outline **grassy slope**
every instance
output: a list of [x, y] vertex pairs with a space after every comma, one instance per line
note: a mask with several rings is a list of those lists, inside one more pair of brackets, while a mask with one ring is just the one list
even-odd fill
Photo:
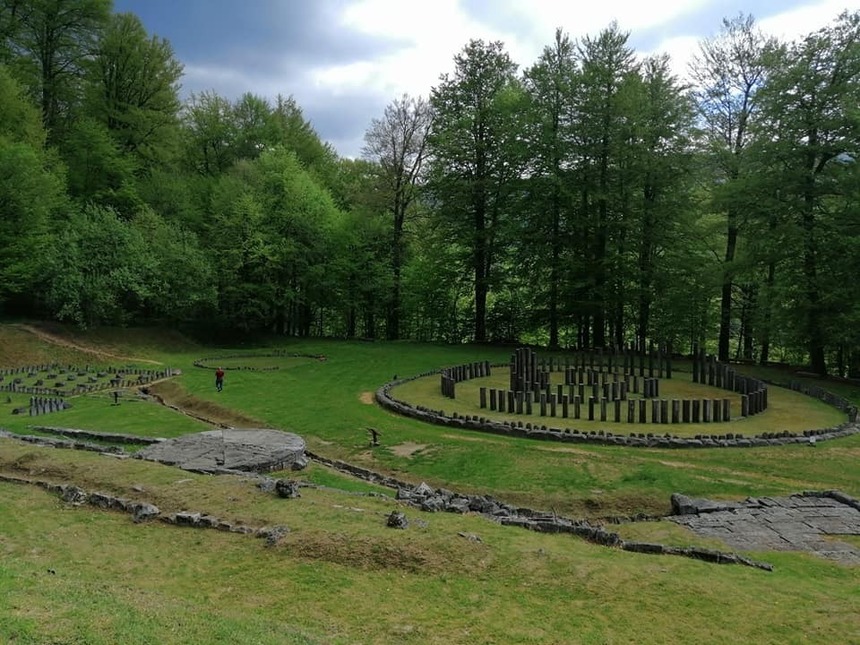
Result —
[[[571, 446], [486, 435], [431, 426], [399, 417], [361, 401], [362, 394], [366, 395], [394, 376], [416, 374], [439, 366], [486, 357], [502, 361], [509, 351], [503, 349], [399, 344], [318, 341], [286, 344], [289, 350], [327, 355], [327, 361], [303, 364], [279, 372], [229, 372], [224, 392], [215, 393], [208, 370], [188, 370], [180, 382], [194, 397], [240, 410], [273, 426], [301, 433], [318, 452], [390, 472], [409, 479], [479, 492], [491, 491], [515, 503], [574, 513], [604, 514], [665, 511], [670, 493], [681, 489], [694, 495], [733, 496], [790, 492], [806, 488], [841, 488], [860, 495], [860, 487], [852, 465], [860, 452], [860, 438], [856, 437], [820, 445], [814, 450], [804, 446], [743, 450], [704, 450], [700, 451], [636, 450], [581, 445]], [[369, 450], [366, 427], [376, 427], [382, 434], [382, 447]], [[408, 441], [425, 447], [409, 456], [399, 456], [393, 448]], [[817, 420], [838, 421], [840, 417], [827, 410]], [[800, 399], [818, 414], [822, 407], [812, 400]], [[797, 396], [786, 391], [785, 398], [796, 403]], [[769, 413], [754, 422], [765, 423]]]
[[[753, 554], [778, 566], [773, 574], [664, 557], [639, 556], [595, 547], [573, 539], [499, 528], [479, 518], [406, 512], [430, 525], [401, 533], [382, 528], [382, 516], [396, 506], [393, 502], [321, 491], [304, 492], [301, 500], [286, 502], [263, 496], [238, 480], [200, 477], [151, 464], [107, 461], [94, 455], [43, 450], [0, 441], [0, 468], [128, 494], [132, 486], [143, 486], [146, 498], [167, 509], [203, 510], [234, 519], [292, 526], [293, 532], [283, 545], [269, 550], [251, 538], [159, 526], [134, 527], [125, 517], [83, 509], [59, 513], [56, 500], [35, 489], [0, 484], [0, 634], [13, 642], [249, 642], [847, 642], [860, 637], [855, 609], [860, 595], [857, 571], [800, 554]], [[100, 332], [98, 339], [117, 354], [149, 357], [186, 370], [178, 384], [199, 400], [305, 435], [315, 451], [394, 473], [402, 478], [493, 494], [505, 500], [577, 515], [667, 510], [669, 492], [732, 497], [791, 492], [806, 488], [839, 488], [860, 496], [858, 436], [817, 446], [745, 450], [664, 451], [557, 445], [447, 430], [395, 417], [360, 399], [396, 374], [408, 375], [472, 359], [505, 360], [507, 349], [307, 341], [286, 344], [289, 351], [326, 354], [327, 361], [295, 364], [277, 372], [228, 372], [225, 391], [214, 392], [211, 371], [191, 368], [193, 359], [231, 352], [198, 348], [175, 339], [170, 351], [158, 349], [157, 337]], [[192, 430], [184, 418], [152, 405], [164, 418], [134, 427], [147, 403], [95, 409], [81, 403], [68, 412], [43, 418], [53, 424], [148, 433], [159, 424], [178, 433]], [[651, 523], [624, 528], [626, 536], [684, 544], [697, 540], [681, 528]], [[365, 490], [365, 484], [343, 485], [340, 477], [316, 466], [300, 476], [325, 484]], [[383, 446], [369, 451], [365, 429], [370, 425], [382, 431]], [[398, 455], [395, 447], [407, 442], [424, 447], [410, 456]], [[477, 532], [485, 542], [477, 546], [456, 536], [459, 531]], [[9, 365], [7, 347], [0, 341], [0, 365]], [[85, 335], [76, 342], [97, 342]]]
[[[118, 344], [119, 335], [102, 330], [97, 337], [112, 339], [107, 346], [116, 354], [152, 356], [184, 371], [183, 376], [164, 386], [164, 392], [206, 415], [236, 426], [263, 425], [295, 431], [306, 437], [312, 449], [327, 456], [341, 458], [413, 480], [477, 492], [493, 492], [509, 502], [579, 515], [600, 515], [665, 512], [671, 492], [683, 491], [693, 495], [737, 497], [791, 492], [809, 488], [839, 488], [860, 496], [854, 465], [860, 452], [860, 436], [821, 444], [815, 450], [802, 446], [745, 450], [638, 450], [582, 445], [572, 446], [493, 436], [436, 427], [395, 416], [361, 400], [396, 374], [414, 375], [444, 365], [485, 358], [501, 362], [509, 353], [509, 349], [328, 341], [294, 341], [281, 346], [291, 352], [326, 355], [327, 361], [289, 361], [278, 372], [228, 371], [224, 392], [215, 392], [211, 371], [192, 367], [197, 357], [247, 353], [248, 349], [236, 350], [198, 347], [172, 340], [173, 352], [147, 352], [158, 340], [140, 334], [125, 334], [126, 345]], [[97, 397], [97, 401], [73, 400], [74, 409], [39, 419], [45, 423], [164, 436], [195, 430], [202, 425], [154, 405], [139, 403], [113, 408]], [[373, 426], [382, 433], [382, 447], [369, 450], [366, 428]], [[3, 424], [20, 431], [32, 420], [4, 415]], [[820, 404], [786, 391], [783, 396], [809, 405], [809, 410], [821, 415]], [[400, 455], [395, 447], [408, 441], [421, 447], [410, 455]], [[739, 422], [762, 424], [778, 415], [775, 409], [758, 418]], [[816, 420], [838, 420], [829, 410]], [[75, 342], [91, 344], [96, 341], [80, 336]]]
[[[0, 632], [15, 643], [453, 643], [848, 642], [855, 626], [857, 571], [798, 554], [755, 554], [777, 564], [772, 574], [741, 567], [720, 567], [680, 558], [635, 555], [591, 545], [570, 537], [543, 535], [497, 526], [480, 518], [440, 514], [428, 516], [406, 508], [408, 517], [428, 522], [400, 532], [384, 528], [384, 516], [397, 506], [395, 501], [304, 489], [300, 499], [285, 501], [262, 493], [242, 479], [199, 476], [148, 463], [111, 461], [86, 453], [70, 453], [61, 471], [45, 474], [53, 458], [26, 446], [12, 446], [4, 454], [4, 469], [24, 475], [68, 477], [89, 488], [153, 500], [165, 511], [195, 510], [254, 525], [283, 523], [293, 530], [278, 547], [266, 548], [255, 538], [153, 524], [136, 526], [122, 514], [67, 508], [40, 489], [0, 483]], [[479, 534], [482, 543], [465, 541], [458, 532]]]

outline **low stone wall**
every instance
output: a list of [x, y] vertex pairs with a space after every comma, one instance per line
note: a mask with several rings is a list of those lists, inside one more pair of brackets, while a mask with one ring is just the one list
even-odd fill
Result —
[[[694, 547], [671, 547], [659, 544], [625, 541], [617, 534], [583, 520], [565, 518], [555, 514], [514, 507], [487, 495], [469, 495], [443, 489], [434, 489], [423, 482], [416, 486], [343, 462], [318, 458], [321, 462], [369, 481], [397, 488], [397, 500], [428, 512], [478, 513], [504, 526], [514, 526], [543, 533], [569, 533], [596, 544], [641, 553], [685, 556], [721, 564], [741, 564], [771, 571], [772, 565], [753, 561], [739, 555]], [[74, 485], [60, 484], [0, 474], [0, 481], [12, 483], [36, 485], [58, 495], [66, 502], [75, 505], [87, 504], [101, 509], [130, 513], [135, 523], [155, 519], [177, 526], [213, 529], [243, 534], [251, 534], [266, 539], [268, 545], [275, 545], [290, 529], [284, 526], [249, 527], [243, 524], [233, 524], [205, 513], [184, 511], [162, 515], [159, 508], [151, 504], [98, 492], [89, 493]], [[268, 493], [273, 492], [282, 498], [299, 497], [298, 490], [302, 483], [279, 479], [275, 480], [257, 475], [259, 488]]]
[[793, 380], [789, 382], [789, 389], [796, 391], [820, 400], [844, 412], [848, 415], [850, 421], [856, 421], [858, 412], [858, 408], [846, 399], [817, 386], [809, 386]]
[[[214, 370], [218, 369], [219, 365], [207, 365], [207, 363], [245, 358], [282, 358], [286, 357], [307, 358], [315, 360], [325, 360], [325, 356], [297, 353], [291, 353], [279, 350], [269, 351], [271, 352], [259, 353], [236, 354], [214, 357], [201, 358], [194, 361], [193, 365], [198, 368]], [[281, 368], [278, 366], [262, 367], [244, 366], [221, 366], [226, 371], [276, 371]]]
[[[464, 494], [441, 488], [435, 489], [423, 482], [417, 486], [341, 461], [325, 459], [315, 455], [309, 455], [314, 460], [367, 481], [398, 489], [396, 499], [427, 512], [478, 513], [505, 526], [513, 526], [546, 533], [570, 533], [595, 544], [614, 547], [633, 552], [681, 556], [721, 564], [740, 564], [770, 571], [773, 565], [754, 561], [736, 554], [695, 547], [678, 547], [624, 540], [617, 534], [583, 520], [564, 518], [556, 514], [514, 507], [487, 495], [474, 495]], [[637, 517], [634, 521], [656, 521], [663, 518], [651, 517]], [[621, 518], [615, 518], [614, 523], [621, 523]]]
[[719, 564], [740, 564], [769, 571], [773, 569], [772, 565], [755, 561], [737, 554], [696, 547], [676, 547], [659, 544], [624, 540], [617, 534], [583, 520], [570, 519], [553, 514], [513, 507], [488, 496], [459, 494], [445, 489], [434, 489], [425, 483], [397, 490], [397, 499], [418, 507], [427, 512], [479, 513], [504, 526], [513, 526], [544, 533], [568, 533], [602, 546], [615, 547], [623, 550], [640, 553], [683, 556]]
[[173, 513], [163, 514], [157, 506], [144, 502], [131, 500], [100, 492], [87, 492], [77, 486], [16, 477], [0, 474], [0, 481], [10, 483], [35, 485], [57, 495], [64, 501], [75, 506], [88, 505], [101, 509], [128, 513], [136, 523], [154, 520], [177, 526], [200, 528], [209, 528], [228, 532], [254, 536], [266, 539], [268, 545], [272, 546], [289, 532], [289, 528], [281, 525], [258, 527], [254, 527], [243, 524], [235, 524], [204, 513], [184, 511]]
[[24, 435], [13, 433], [0, 429], [0, 438], [4, 438], [13, 439], [32, 444], [62, 449], [66, 449], [81, 450], [106, 454], [114, 456], [128, 456], [121, 448], [114, 446], [108, 446], [82, 441], [78, 441], [33, 435]]
[[100, 432], [69, 428], [48, 426], [32, 426], [33, 430], [60, 436], [75, 438], [109, 442], [113, 443], [137, 445], [149, 445], [162, 442], [163, 438], [144, 437], [140, 436], [120, 433]]

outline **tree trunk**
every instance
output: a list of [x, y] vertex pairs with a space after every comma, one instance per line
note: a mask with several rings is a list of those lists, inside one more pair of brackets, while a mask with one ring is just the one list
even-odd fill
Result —
[[822, 317], [821, 304], [817, 281], [817, 259], [815, 235], [815, 173], [816, 163], [814, 150], [818, 143], [817, 131], [809, 133], [809, 145], [811, 149], [808, 153], [808, 174], [805, 182], [802, 219], [802, 227], [804, 235], [803, 266], [807, 312], [806, 328], [811, 368], [816, 374], [827, 375], [824, 347], [823, 332], [821, 324]]
[[560, 197], [558, 187], [558, 177], [556, 177], [556, 186], [554, 187], [552, 233], [552, 249], [550, 273], [549, 298], [549, 347], [554, 349], [559, 347], [559, 327], [558, 304], [559, 300], [560, 262], [561, 249], [560, 240]]
[[654, 211], [653, 207], [656, 196], [654, 190], [650, 185], [646, 185], [644, 192], [644, 208], [641, 239], [638, 262], [639, 276], [639, 295], [636, 337], [638, 346], [643, 349], [646, 345], [646, 341], [650, 319], [650, 307], [653, 295], [651, 291], [653, 268], [652, 258], [653, 250]]
[[742, 338], [743, 344], [743, 358], [746, 360], [752, 360], [754, 356], [754, 327], [753, 322], [755, 315], [757, 300], [756, 285], [749, 284], [744, 286], [745, 299], [744, 312], [743, 334]]
[[364, 333], [364, 338], [375, 339], [376, 335], [376, 317], [372, 308], [368, 307], [365, 314]]
[[738, 235], [737, 216], [735, 209], [731, 208], [728, 213], [728, 225], [723, 280], [721, 296], [720, 321], [720, 326], [718, 344], [718, 357], [720, 361], [727, 361], [729, 357], [729, 349], [732, 317], [733, 273], [732, 265], [735, 255]]
[[356, 331], [356, 309], [354, 305], [349, 307], [347, 314], [347, 323], [346, 336], [350, 339], [355, 337]]
[[481, 343], [486, 341], [486, 305], [488, 289], [489, 242], [487, 227], [487, 199], [485, 183], [486, 179], [486, 161], [483, 149], [483, 127], [478, 127], [478, 134], [479, 148], [476, 158], [476, 168], [473, 198], [474, 220], [474, 251], [473, 264], [475, 279], [475, 342]]
[[398, 179], [397, 191], [394, 206], [394, 225], [392, 245], [392, 274], [393, 280], [391, 298], [389, 305], [386, 336], [390, 340], [397, 340], [400, 336], [401, 294], [401, 279], [403, 256], [403, 229], [405, 217], [405, 205], [399, 194], [401, 187]]
[[605, 313], [606, 257], [607, 235], [608, 202], [605, 191], [608, 190], [606, 160], [604, 160], [600, 178], [601, 190], [601, 195], [598, 201], [598, 217], [595, 240], [595, 264], [593, 268], [595, 279], [595, 284], [593, 297], [594, 307], [594, 322], [593, 331], [594, 347], [605, 347]]
[[760, 358], [760, 364], [765, 365], [769, 361], [770, 341], [770, 334], [772, 299], [772, 293], [775, 277], [775, 262], [771, 261], [768, 264], [768, 273], [766, 281], [766, 290], [767, 297], [765, 310], [763, 314], [762, 327], [762, 338]]

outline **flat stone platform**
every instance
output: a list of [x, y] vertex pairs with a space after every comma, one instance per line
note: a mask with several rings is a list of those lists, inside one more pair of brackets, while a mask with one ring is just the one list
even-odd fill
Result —
[[787, 497], [771, 497], [751, 498], [739, 503], [714, 502], [709, 500], [695, 500], [674, 494], [672, 501], [676, 514], [666, 519], [689, 528], [702, 537], [718, 538], [734, 549], [752, 551], [805, 551], [845, 564], [860, 565], [860, 548], [853, 544], [839, 541], [837, 536], [860, 536], [860, 502], [842, 493], [835, 491], [828, 494], [800, 494]]
[[201, 472], [220, 472], [231, 470], [258, 472], [303, 468], [307, 463], [304, 440], [299, 435], [271, 429], [226, 429], [200, 432], [160, 442], [147, 447], [137, 453], [136, 457], [179, 467], [186, 470]]

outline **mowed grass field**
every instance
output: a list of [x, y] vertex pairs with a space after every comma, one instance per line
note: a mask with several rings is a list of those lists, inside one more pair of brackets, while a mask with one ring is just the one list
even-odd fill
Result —
[[[164, 511], [192, 510], [258, 526], [284, 524], [292, 531], [274, 548], [252, 537], [150, 523], [136, 526], [123, 514], [67, 506], [37, 487], [0, 483], [0, 643], [860, 643], [860, 571], [801, 553], [749, 553], [776, 566], [771, 573], [735, 566], [719, 566], [675, 557], [638, 555], [592, 545], [568, 536], [543, 535], [498, 526], [480, 517], [422, 513], [386, 497], [366, 497], [365, 492], [394, 494], [313, 464], [303, 472], [282, 474], [327, 487], [303, 490], [299, 500], [279, 500], [243, 478], [200, 476], [159, 465], [0, 440], [0, 473], [75, 484], [157, 504]], [[97, 350], [107, 363], [141, 358], [184, 370], [182, 376], [151, 388], [166, 400], [228, 425], [282, 428], [303, 435], [313, 451], [415, 482], [491, 495], [507, 502], [577, 517], [667, 513], [671, 492], [728, 499], [837, 488], [860, 498], [860, 436], [820, 444], [741, 450], [639, 450], [530, 441], [431, 426], [392, 415], [372, 403], [372, 392], [388, 380], [472, 360], [506, 361], [511, 348], [302, 340], [237, 347], [202, 347], [178, 336], [131, 330], [61, 333], [71, 346], [56, 346], [22, 329], [0, 326], [0, 368], [48, 361], [56, 349], [66, 362], [93, 361]], [[32, 423], [169, 437], [212, 427], [127, 391], [118, 407], [106, 393], [73, 398], [71, 410], [33, 419], [8, 413], [22, 397], [0, 398], [0, 426], [24, 434]], [[842, 418], [808, 398], [781, 390], [767, 413], [752, 420], [771, 432], [791, 428], [786, 423], [834, 425]], [[224, 392], [215, 392], [212, 370], [192, 367], [195, 359], [275, 350], [324, 356], [325, 360], [257, 358], [255, 367], [279, 366], [272, 371], [228, 370]], [[724, 548], [662, 521], [618, 526], [624, 538]], [[413, 522], [406, 532], [385, 528], [385, 515], [402, 509]], [[369, 447], [367, 427], [381, 432], [381, 446]], [[783, 395], [787, 412], [780, 418], [775, 401]], [[238, 357], [229, 366], [251, 366]], [[460, 534], [481, 536], [478, 543]]]

